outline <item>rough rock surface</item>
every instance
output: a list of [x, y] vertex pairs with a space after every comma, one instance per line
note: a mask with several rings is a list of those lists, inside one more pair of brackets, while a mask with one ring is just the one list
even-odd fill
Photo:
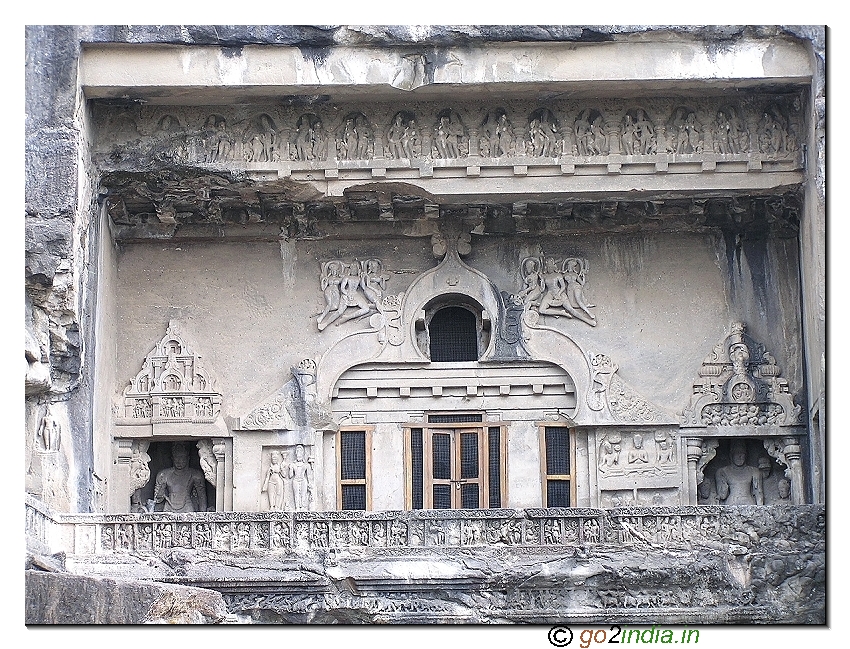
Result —
[[224, 602], [219, 593], [204, 589], [151, 582], [107, 579], [36, 570], [26, 570], [26, 625], [57, 624], [211, 624], [223, 622], [226, 614]]

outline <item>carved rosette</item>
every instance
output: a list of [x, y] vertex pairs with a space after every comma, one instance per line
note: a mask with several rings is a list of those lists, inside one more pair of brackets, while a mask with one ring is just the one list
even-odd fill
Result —
[[124, 416], [145, 423], [174, 422], [205, 423], [213, 422], [220, 415], [222, 395], [214, 390], [214, 378], [203, 366], [200, 356], [192, 352], [175, 321], [170, 321], [166, 334], [144, 360], [142, 368], [124, 391]]
[[714, 349], [704, 361], [699, 371], [699, 378], [694, 384], [690, 404], [682, 414], [682, 427], [735, 426], [798, 426], [802, 406], [795, 405], [789, 390], [788, 381], [783, 378], [774, 358], [758, 343], [745, 333], [745, 324], [733, 323], [730, 333]]

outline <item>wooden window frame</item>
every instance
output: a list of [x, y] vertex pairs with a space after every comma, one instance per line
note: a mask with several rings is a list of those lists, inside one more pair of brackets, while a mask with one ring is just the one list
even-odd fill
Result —
[[[548, 500], [548, 484], [549, 480], [558, 481], [569, 481], [571, 507], [575, 507], [576, 499], [576, 482], [575, 478], [576, 456], [576, 437], [574, 428], [558, 424], [554, 422], [538, 422], [539, 436], [542, 500], [542, 506], [545, 508], [549, 507]], [[548, 474], [547, 469], [546, 442], [545, 437], [547, 428], [557, 428], [566, 430], [569, 437], [569, 459], [571, 474]]]
[[[405, 510], [413, 510], [413, 495], [412, 491], [413, 477], [411, 436], [414, 429], [421, 429], [423, 437], [423, 509], [433, 509], [432, 473], [431, 431], [448, 430], [475, 430], [481, 433], [479, 440], [479, 472], [481, 476], [480, 485], [483, 501], [487, 503], [489, 510], [489, 486], [490, 477], [489, 452], [490, 428], [498, 428], [499, 432], [500, 508], [507, 508], [508, 482], [507, 442], [509, 423], [504, 421], [486, 421], [482, 412], [462, 412], [441, 411], [426, 413], [425, 422], [404, 423], [404, 446]], [[439, 415], [462, 415], [465, 414], [482, 415], [482, 421], [476, 422], [427, 423], [428, 416]], [[460, 467], [460, 446], [453, 441], [453, 461]]]
[[[372, 511], [372, 470], [372, 436], [375, 426], [347, 426], [339, 428], [335, 436], [336, 474], [337, 510], [342, 511], [342, 496], [343, 486], [352, 485], [365, 485], [366, 499], [366, 510], [347, 510], [351, 511]], [[359, 479], [349, 479], [343, 480], [341, 476], [342, 470], [342, 459], [341, 455], [342, 435], [346, 432], [365, 432], [364, 442], [365, 448], [365, 478]]]

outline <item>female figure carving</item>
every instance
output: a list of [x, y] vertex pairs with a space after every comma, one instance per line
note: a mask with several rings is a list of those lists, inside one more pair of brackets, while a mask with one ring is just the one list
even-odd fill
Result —
[[269, 509], [273, 511], [279, 511], [283, 509], [284, 503], [284, 468], [281, 455], [279, 451], [273, 450], [270, 455], [271, 463], [266, 475], [261, 491], [267, 493], [269, 502]]
[[321, 283], [321, 287], [325, 297], [326, 305], [324, 310], [318, 320], [318, 326], [320, 331], [324, 329], [330, 322], [325, 322], [326, 318], [332, 313], [337, 311], [340, 305], [340, 284], [342, 280], [342, 273], [344, 269], [344, 264], [338, 260], [333, 260], [323, 264]]
[[305, 511], [309, 509], [309, 504], [312, 494], [312, 468], [308, 460], [305, 459], [305, 451], [304, 446], [299, 444], [295, 450], [295, 461], [289, 466], [289, 471], [292, 482], [294, 497], [294, 507], [296, 511]]

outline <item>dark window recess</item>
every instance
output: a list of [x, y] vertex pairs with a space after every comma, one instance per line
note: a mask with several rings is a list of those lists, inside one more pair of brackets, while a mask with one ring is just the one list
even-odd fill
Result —
[[563, 480], [547, 480], [547, 507], [570, 507], [570, 482]]
[[[365, 431], [346, 431], [341, 433], [341, 474], [340, 476], [342, 480], [356, 480], [360, 479], [365, 480], [366, 476], [366, 455], [365, 440], [366, 436]], [[364, 509], [365, 507], [365, 488], [364, 490]]]
[[488, 433], [489, 495], [489, 508], [501, 508], [501, 475], [500, 471], [501, 463], [500, 428], [496, 427], [490, 427]]
[[432, 318], [429, 325], [430, 353], [431, 362], [451, 362], [474, 361], [478, 359], [478, 342], [477, 319], [473, 313], [464, 308], [458, 307], [445, 307], [436, 312]]
[[423, 509], [423, 440], [422, 429], [411, 429], [411, 463], [412, 509]]
[[357, 484], [355, 485], [342, 485], [342, 510], [366, 510], [366, 484]]
[[465, 413], [459, 413], [457, 414], [438, 414], [428, 415], [428, 423], [468, 423], [483, 422], [483, 414]]
[[565, 428], [555, 428], [545, 427], [545, 434], [546, 458], [546, 473], [549, 475], [570, 475], [570, 445], [569, 430]]

